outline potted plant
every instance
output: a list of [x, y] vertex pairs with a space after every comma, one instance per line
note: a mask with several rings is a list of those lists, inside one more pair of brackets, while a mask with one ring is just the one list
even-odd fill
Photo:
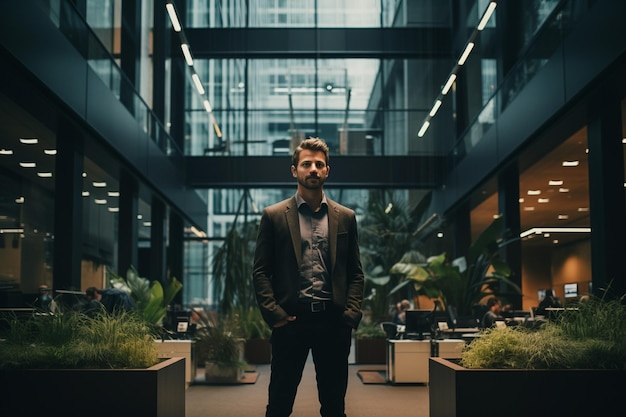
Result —
[[241, 337], [245, 339], [244, 356], [247, 363], [254, 364], [269, 364], [271, 361], [271, 346], [269, 340], [271, 334], [271, 330], [269, 326], [263, 319], [260, 310], [256, 307], [246, 309], [238, 308], [233, 312], [234, 320], [236, 322], [237, 332]]
[[57, 314], [35, 314], [24, 316], [12, 314], [2, 316], [0, 330], [0, 380], [6, 400], [3, 409], [8, 415], [22, 415], [24, 406], [43, 410], [71, 393], [73, 408], [84, 410], [92, 409], [94, 392], [100, 397], [116, 399], [97, 406], [108, 415], [153, 415], [157, 416], [184, 415], [185, 406], [184, 361], [179, 358], [159, 361], [150, 326], [134, 312], [111, 314], [103, 313], [90, 317], [78, 311], [68, 311]]
[[626, 388], [626, 311], [621, 300], [605, 300], [591, 297], [590, 301], [562, 311], [557, 318], [531, 327], [519, 326], [486, 330], [466, 347], [459, 361], [430, 358], [430, 416], [473, 416], [479, 412], [477, 399], [484, 398], [487, 391], [489, 406], [493, 409], [506, 409], [509, 416], [525, 416], [538, 414], [557, 415], [614, 415], [614, 404], [601, 398], [619, 398]]
[[236, 333], [237, 328], [233, 318], [227, 316], [220, 318], [208, 314], [204, 316], [206, 324], [197, 330], [196, 337], [198, 344], [198, 349], [201, 353], [204, 361], [205, 375], [206, 382], [213, 383], [235, 383], [242, 379], [243, 373], [248, 365], [244, 358], [244, 348], [245, 340]]
[[361, 322], [355, 333], [355, 362], [359, 364], [386, 364], [386, 335], [379, 323], [365, 322]]

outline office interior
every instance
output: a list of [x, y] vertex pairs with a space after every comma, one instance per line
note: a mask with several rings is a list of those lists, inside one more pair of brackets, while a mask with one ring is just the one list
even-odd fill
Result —
[[441, 1], [437, 0], [307, 0], [287, 2], [277, 0], [213, 1], [36, 0], [29, 2], [3, 1], [0, 31], [0, 308], [28, 307], [43, 284], [57, 291], [84, 291], [88, 286], [106, 287], [107, 269], [122, 275], [133, 265], [142, 276], [161, 281], [173, 276], [184, 283], [177, 302], [183, 306], [211, 306], [211, 259], [234, 221], [258, 219], [262, 208], [296, 192], [289, 169], [291, 152], [300, 139], [310, 136], [324, 137], [331, 149], [331, 174], [325, 188], [328, 195], [364, 216], [371, 196], [378, 193], [413, 206], [428, 198], [430, 202], [418, 234], [426, 257], [446, 251], [451, 259], [464, 255], [471, 242], [498, 215], [519, 240], [506, 247], [506, 258], [523, 293], [508, 300], [516, 310], [530, 310], [548, 288], [566, 302], [588, 294], [601, 295], [608, 285], [615, 294], [626, 293], [625, 173], [626, 119], [626, 37], [620, 35], [626, 16], [626, 3], [620, 0]]

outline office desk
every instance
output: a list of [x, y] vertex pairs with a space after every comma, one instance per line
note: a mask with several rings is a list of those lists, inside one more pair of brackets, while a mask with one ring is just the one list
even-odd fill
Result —
[[393, 384], [404, 383], [429, 383], [429, 358], [432, 356], [437, 356], [445, 358], [460, 358], [462, 350], [465, 345], [465, 341], [457, 339], [450, 339], [434, 340], [435, 345], [431, 345], [431, 340], [395, 340], [389, 339], [387, 342], [387, 361], [386, 365], [387, 375], [387, 381]]

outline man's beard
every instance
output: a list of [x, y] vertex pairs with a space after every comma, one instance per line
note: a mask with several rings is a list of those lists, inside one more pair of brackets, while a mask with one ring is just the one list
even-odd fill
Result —
[[[322, 188], [324, 184], [325, 180], [321, 177], [317, 176], [319, 177], [307, 177], [303, 179], [302, 180], [299, 176], [298, 181], [298, 183], [303, 187], [307, 189], [314, 190], [316, 190]], [[312, 181], [314, 182], [308, 181], [313, 178], [313, 179], [317, 179], [317, 181]]]

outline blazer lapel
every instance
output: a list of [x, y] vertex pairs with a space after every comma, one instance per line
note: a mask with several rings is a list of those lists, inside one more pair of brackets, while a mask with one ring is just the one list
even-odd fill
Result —
[[328, 272], [332, 277], [332, 272], [334, 268], [336, 260], [337, 244], [338, 225], [339, 219], [339, 211], [336, 206], [335, 203], [327, 198], [327, 202], [329, 206], [328, 214], [329, 226], [329, 237], [328, 235], [330, 250], [330, 258], [331, 268]]
[[294, 196], [289, 202], [285, 211], [285, 215], [289, 231], [292, 241], [292, 243], [298, 266], [300, 266], [302, 262], [301, 245], [301, 239], [299, 223], [299, 219], [296, 200]]

